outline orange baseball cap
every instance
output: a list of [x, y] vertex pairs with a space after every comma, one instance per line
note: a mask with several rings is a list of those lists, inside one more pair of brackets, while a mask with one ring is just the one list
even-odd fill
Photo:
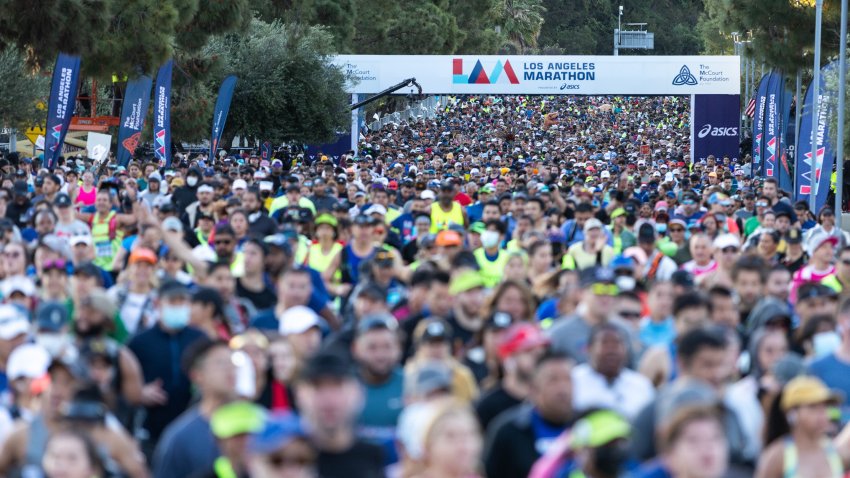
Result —
[[438, 233], [435, 242], [436, 246], [444, 247], [449, 246], [462, 246], [462, 239], [459, 233], [455, 231], [449, 230], [443, 230]]
[[134, 264], [140, 262], [146, 262], [152, 265], [156, 265], [158, 260], [156, 254], [149, 249], [145, 248], [136, 248], [130, 255], [129, 260], [129, 264]]

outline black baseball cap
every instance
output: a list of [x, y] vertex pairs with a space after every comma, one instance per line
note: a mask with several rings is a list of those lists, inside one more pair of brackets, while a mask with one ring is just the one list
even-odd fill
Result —
[[822, 298], [833, 298], [837, 297], [837, 293], [831, 288], [821, 283], [807, 283], [800, 286], [797, 292], [797, 300], [798, 302], [809, 299]]
[[383, 313], [365, 315], [358, 323], [357, 328], [357, 334], [360, 335], [371, 331], [382, 330], [396, 331], [398, 328], [398, 321], [392, 315]]
[[69, 315], [67, 305], [56, 301], [43, 302], [37, 309], [35, 314], [37, 330], [56, 332], [60, 331], [64, 325], [68, 322]]
[[271, 248], [276, 248], [284, 252], [286, 255], [291, 256], [292, 252], [291, 246], [288, 239], [282, 234], [273, 234], [265, 237], [264, 242]]
[[694, 288], [695, 286], [694, 276], [690, 272], [683, 270], [676, 270], [671, 276], [671, 282], [675, 285], [688, 289]]
[[59, 193], [54, 200], [54, 205], [59, 208], [66, 208], [71, 206], [72, 202], [69, 195], [65, 193]]
[[371, 281], [362, 285], [360, 289], [357, 298], [361, 297], [381, 302], [386, 301], [387, 297], [387, 293], [386, 289], [377, 283]]
[[180, 282], [175, 280], [167, 280], [159, 288], [159, 298], [182, 296], [188, 298], [192, 297], [187, 286]]
[[606, 284], [614, 284], [616, 279], [614, 272], [610, 268], [598, 266], [593, 266], [580, 271], [580, 283], [582, 287], [588, 287], [592, 285], [601, 283]]
[[439, 342], [448, 340], [451, 336], [451, 328], [447, 323], [440, 319], [429, 319], [421, 330], [418, 342]]
[[28, 187], [26, 182], [24, 181], [15, 181], [13, 186], [14, 192], [18, 195], [27, 195], [28, 193]]
[[100, 270], [93, 262], [85, 262], [74, 267], [74, 275], [79, 275], [87, 277], [91, 277], [102, 278], [101, 268]]

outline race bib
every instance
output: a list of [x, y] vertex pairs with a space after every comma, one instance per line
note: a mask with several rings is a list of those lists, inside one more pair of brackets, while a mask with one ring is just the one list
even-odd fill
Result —
[[99, 257], [109, 257], [113, 255], [112, 242], [99, 242], [95, 244], [96, 256]]

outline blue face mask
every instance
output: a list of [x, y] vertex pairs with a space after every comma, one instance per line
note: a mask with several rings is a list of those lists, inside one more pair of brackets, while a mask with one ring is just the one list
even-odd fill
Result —
[[189, 305], [173, 306], [167, 305], [163, 305], [160, 310], [162, 324], [168, 328], [174, 330], [180, 330], [186, 327], [190, 321], [190, 309]]
[[656, 224], [656, 231], [660, 234], [665, 234], [667, 230], [667, 224], [665, 223], [658, 223], [660, 224]]

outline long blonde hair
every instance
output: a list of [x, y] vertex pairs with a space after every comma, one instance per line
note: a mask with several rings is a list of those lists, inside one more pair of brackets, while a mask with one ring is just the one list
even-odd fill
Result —
[[425, 420], [418, 437], [421, 441], [421, 456], [415, 457], [406, 456], [402, 464], [401, 478], [414, 478], [423, 474], [428, 469], [427, 456], [427, 448], [432, 439], [438, 425], [448, 419], [452, 419], [460, 415], [467, 415], [474, 423], [478, 423], [477, 418], [472, 408], [466, 403], [451, 397], [446, 397], [429, 404], [429, 409], [422, 412], [431, 415]]

